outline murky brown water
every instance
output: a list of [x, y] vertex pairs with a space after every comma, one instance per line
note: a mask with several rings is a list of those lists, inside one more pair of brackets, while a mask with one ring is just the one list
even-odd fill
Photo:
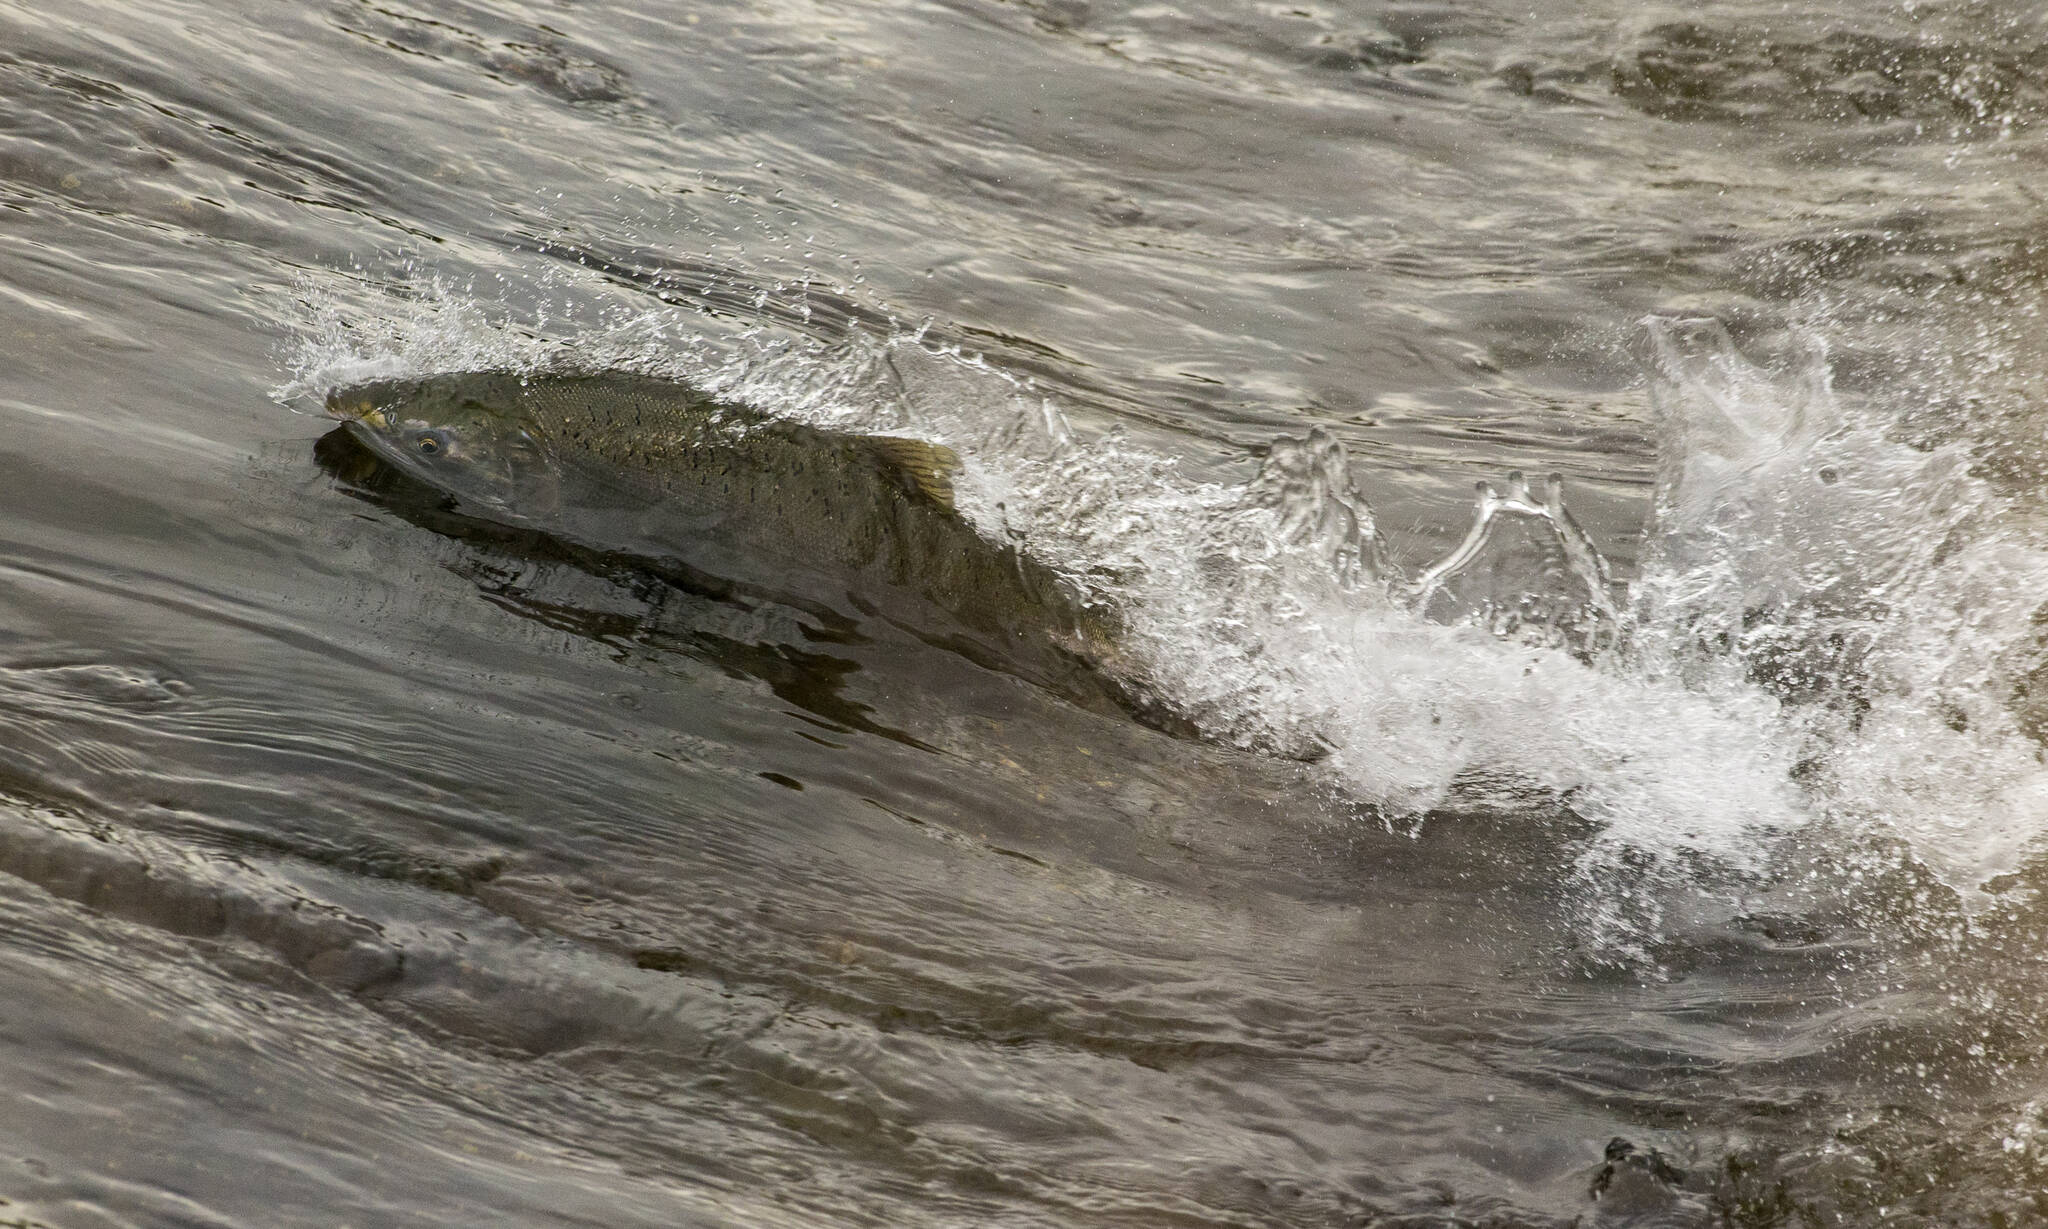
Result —
[[[2021, 3], [1125, 5], [1103, 2], [0, 4], [0, 1225], [2019, 1225], [2048, 1223], [2047, 887], [2040, 316], [2048, 22]], [[1097, 703], [853, 603], [764, 600], [615, 540], [503, 523], [374, 467], [319, 409], [327, 390], [369, 378], [477, 370], [651, 372], [811, 424], [939, 439], [960, 454], [964, 512], [1114, 608], [1142, 704]], [[1346, 585], [1320, 496], [1249, 484], [1276, 442], [1325, 428], [1396, 572], [1412, 580], [1467, 532], [1474, 481], [1558, 472], [1575, 521], [1629, 589], [1597, 649], [1571, 653], [1414, 618], [1379, 582]]]

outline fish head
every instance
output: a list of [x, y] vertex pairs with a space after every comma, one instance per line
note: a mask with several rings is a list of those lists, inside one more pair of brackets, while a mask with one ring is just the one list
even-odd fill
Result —
[[559, 500], [560, 485], [545, 441], [525, 412], [517, 381], [471, 378], [459, 382], [435, 379], [378, 381], [333, 391], [325, 405], [371, 453], [403, 472], [457, 498], [460, 503], [487, 509], [500, 516], [523, 519], [550, 511]]

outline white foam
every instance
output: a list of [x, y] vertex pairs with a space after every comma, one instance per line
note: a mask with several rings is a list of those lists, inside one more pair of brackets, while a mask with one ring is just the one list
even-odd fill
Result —
[[2039, 745], [2023, 731], [2008, 701], [2025, 659], [2039, 597], [2032, 580], [2048, 573], [2048, 556], [2030, 543], [2031, 529], [1969, 472], [1957, 447], [1920, 451], [1889, 440], [1879, 408], [1847, 406], [1834, 394], [1822, 350], [1811, 343], [1786, 370], [1774, 373], [1745, 359], [1712, 320], [1647, 321], [1662, 463], [1649, 562], [1637, 587], [1634, 669], [1683, 677], [1697, 674], [1704, 644], [1713, 644], [1723, 667], [1781, 663], [1810, 673], [1807, 711], [1782, 737], [1810, 766], [1808, 805], [1856, 830], [1887, 832], [1966, 897], [2040, 845], [2048, 830], [2048, 779]]

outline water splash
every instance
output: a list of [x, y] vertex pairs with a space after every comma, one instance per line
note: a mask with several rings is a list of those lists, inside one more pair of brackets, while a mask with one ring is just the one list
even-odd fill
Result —
[[1413, 610], [1418, 590], [1442, 595], [1456, 579], [1491, 576], [1502, 608], [1524, 609], [1542, 572], [1516, 574], [1493, 558], [1511, 524], [1540, 528], [1563, 576], [1581, 578], [1573, 614], [1615, 625], [1612, 580], [1555, 486], [1541, 502], [1515, 487], [1495, 500], [1473, 550], [1408, 586], [1352, 476], [1341, 442], [1324, 432], [1274, 444], [1256, 476], [1243, 485], [1191, 481], [1173, 460], [1114, 430], [1081, 446], [1030, 387], [969, 356], [935, 350], [917, 337], [856, 343], [831, 355], [683, 374], [729, 395], [836, 425], [936, 435], [965, 458], [964, 507], [1121, 613], [1125, 683], [1170, 705], [1211, 739], [1321, 761], [1333, 789], [1396, 820], [1502, 798], [1550, 798], [1599, 832], [1583, 863], [1590, 876], [1648, 850], [1657, 867], [1757, 866], [1758, 833], [1791, 830], [1810, 820], [1775, 739], [1780, 701], [1754, 687], [1692, 688], [1677, 679], [1588, 669], [1546, 635], [1503, 640], [1467, 619], [1432, 621]]
[[1541, 500], [1534, 497], [1522, 472], [1512, 471], [1505, 495], [1487, 482], [1479, 482], [1477, 511], [1466, 537], [1452, 553], [1424, 570], [1406, 594], [1412, 609], [1441, 623], [1463, 619], [1483, 625], [1496, 636], [1564, 648], [1585, 660], [1610, 645], [1618, 613], [1615, 584], [1606, 560], [1565, 506], [1562, 476], [1549, 475]]
[[1643, 573], [1625, 597], [1552, 479], [1539, 497], [1516, 475], [1504, 492], [1483, 484], [1474, 525], [1457, 551], [1406, 579], [1333, 435], [1277, 440], [1249, 483], [1196, 482], [1172, 458], [1116, 429], [1087, 439], [1030, 383], [913, 332], [826, 344], [762, 337], [680, 346], [630, 320], [568, 346], [501, 334], [459, 296], [422, 316], [411, 307], [385, 330], [308, 328], [295, 363], [300, 387], [370, 370], [382, 375], [484, 364], [535, 370], [603, 364], [676, 378], [773, 412], [842, 429], [915, 434], [953, 447], [964, 467], [955, 484], [963, 512], [994, 539], [1011, 541], [1058, 571], [1085, 601], [1114, 607], [1126, 634], [1110, 670], [1217, 741], [1317, 761], [1332, 790], [1402, 822], [1506, 799], [1577, 817], [1583, 927], [1622, 956], [1644, 950], [1672, 884], [1762, 874], [1777, 837], [1822, 822], [1895, 842], [1966, 894], [2035, 846], [2048, 819], [2048, 777], [2016, 696], [2042, 656], [2033, 608], [2012, 582], [2047, 565], [1950, 451], [1914, 452], [1838, 402], [1816, 345], [1775, 371], [1748, 362], [1714, 321], [1657, 319], [1644, 326], [1661, 464]]
[[1892, 834], [1948, 884], [1970, 896], [2048, 835], [2048, 776], [2026, 702], [2025, 680], [2040, 667], [2039, 602], [2025, 582], [2048, 568], [2033, 527], [1968, 472], [1967, 457], [1956, 447], [1919, 450], [1891, 441], [1878, 414], [1845, 405], [1833, 392], [1824, 349], [1810, 339], [1776, 372], [1744, 359], [1718, 320], [1657, 318], [1646, 322], [1647, 363], [1658, 420], [1661, 461], [1647, 559], [1630, 609], [1622, 668], [1696, 687], [1745, 682], [1787, 703], [1785, 743], [1799, 766], [1811, 805], [1853, 830]]
[[1301, 439], [1276, 439], [1246, 495], [1250, 504], [1276, 513], [1279, 539], [1296, 546], [1311, 546], [1342, 586], [1398, 583], [1401, 575], [1391, 562], [1369, 506], [1353, 487], [1348, 456], [1339, 440], [1319, 427]]

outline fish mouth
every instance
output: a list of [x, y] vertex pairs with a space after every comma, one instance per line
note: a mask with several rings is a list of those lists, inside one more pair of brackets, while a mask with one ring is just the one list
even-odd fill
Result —
[[324, 407], [329, 416], [349, 424], [362, 423], [379, 430], [390, 429], [393, 421], [388, 411], [381, 408], [370, 398], [361, 396], [351, 397], [338, 393], [328, 395]]
[[342, 425], [356, 441], [384, 461], [408, 472], [420, 472], [417, 460], [398, 447], [385, 433], [392, 423], [387, 412], [371, 408], [361, 415], [343, 417]]
[[395, 429], [398, 421], [391, 412], [365, 397], [345, 398], [339, 395], [330, 395], [325, 407], [328, 414], [339, 421], [353, 439], [381, 460], [406, 472], [418, 474], [422, 472], [417, 460], [391, 440], [388, 433]]
[[392, 439], [386, 432], [395, 421], [387, 411], [371, 408], [357, 416], [343, 417], [341, 425], [353, 439], [382, 463], [410, 479], [424, 484], [457, 503], [500, 520], [523, 525], [530, 519], [502, 494], [474, 481], [452, 480], [448, 473], [422, 463], [421, 459]]

